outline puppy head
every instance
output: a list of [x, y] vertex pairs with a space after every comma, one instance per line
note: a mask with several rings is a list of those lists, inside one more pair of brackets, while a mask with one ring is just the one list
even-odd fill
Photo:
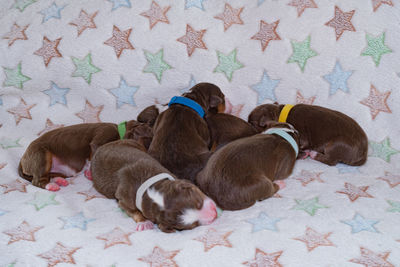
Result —
[[208, 112], [213, 113], [221, 113], [225, 111], [225, 97], [219, 87], [213, 84], [209, 83], [199, 83], [192, 87], [188, 93], [184, 93], [182, 96], [190, 98], [198, 103], [202, 106], [206, 113]]
[[159, 114], [159, 112], [158, 108], [154, 105], [147, 107], [142, 111], [141, 111], [137, 117], [137, 121], [142, 123], [146, 123], [150, 125], [151, 126], [153, 126]]
[[259, 132], [265, 131], [266, 129], [271, 128], [272, 123], [278, 121], [279, 117], [280, 109], [281, 104], [280, 106], [276, 101], [274, 104], [266, 104], [258, 106], [250, 113], [248, 118], [248, 122], [254, 126], [257, 130]]
[[183, 180], [176, 180], [172, 181], [164, 180], [157, 183], [146, 191], [146, 194], [144, 195], [142, 204], [144, 216], [158, 224], [159, 229], [165, 232], [173, 232], [176, 230], [185, 230], [192, 229], [200, 225], [204, 225], [209, 224], [215, 220], [217, 216], [216, 206], [213, 201], [202, 193], [198, 187], [187, 181]]
[[126, 131], [125, 136], [124, 134], [124, 139], [132, 139], [143, 145], [146, 150], [148, 149], [152, 140], [153, 136], [153, 132], [152, 128], [149, 124], [145, 123], [143, 123], [133, 120], [127, 122]]

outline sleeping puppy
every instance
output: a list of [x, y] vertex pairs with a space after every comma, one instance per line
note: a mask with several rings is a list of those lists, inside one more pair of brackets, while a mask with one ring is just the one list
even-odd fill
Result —
[[94, 186], [97, 191], [109, 198], [115, 198], [122, 209], [138, 223], [137, 230], [139, 231], [153, 228], [146, 219], [158, 225], [159, 229], [164, 232], [172, 232], [179, 230], [191, 229], [200, 225], [210, 224], [217, 216], [216, 207], [213, 201], [207, 197], [193, 184], [184, 180], [175, 180], [174, 176], [158, 162], [146, 153], [144, 147], [136, 141], [130, 140], [119, 140], [107, 144], [99, 148], [93, 158], [91, 168]]
[[299, 132], [300, 136], [300, 158], [304, 158], [308, 156], [323, 163], [333, 166], [340, 162], [350, 165], [357, 166], [363, 165], [367, 161], [368, 147], [368, 140], [366, 135], [362, 128], [350, 117], [340, 112], [318, 106], [302, 104], [293, 105], [282, 105], [276, 104], [267, 104], [256, 107], [249, 115], [248, 121], [260, 131], [267, 129], [271, 121], [287, 122], [293, 125]]
[[210, 113], [222, 112], [225, 108], [225, 104], [224, 95], [218, 87], [212, 84], [206, 83], [200, 83], [191, 88], [189, 92], [182, 95], [182, 97], [173, 97], [169, 104], [169, 108], [159, 115], [154, 125], [153, 130], [154, 135], [148, 153], [156, 159], [165, 167], [180, 179], [187, 179], [194, 182], [195, 176], [204, 166], [210, 155], [209, 147], [210, 137], [207, 123], [202, 117]]
[[289, 176], [292, 172], [296, 160], [298, 149], [298, 133], [290, 124], [284, 123], [275, 123], [272, 128], [263, 133], [252, 136], [239, 139], [226, 145], [214, 153], [210, 158], [203, 170], [199, 172], [196, 178], [196, 183], [203, 192], [214, 200], [219, 207], [225, 210], [236, 210], [248, 208], [253, 205], [256, 201], [260, 201], [270, 197], [278, 191], [279, 186], [272, 181], [283, 179]]

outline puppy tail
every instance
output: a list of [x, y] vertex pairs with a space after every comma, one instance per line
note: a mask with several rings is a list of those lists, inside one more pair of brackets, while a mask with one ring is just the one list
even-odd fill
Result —
[[18, 172], [19, 176], [31, 182], [33, 178], [33, 176], [27, 175], [24, 173], [23, 172], [22, 166], [20, 161], [19, 163], [18, 170]]

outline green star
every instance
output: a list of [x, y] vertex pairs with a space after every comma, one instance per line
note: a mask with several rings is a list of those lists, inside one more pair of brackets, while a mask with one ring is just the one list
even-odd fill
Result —
[[34, 196], [34, 199], [26, 203], [34, 205], [37, 211], [49, 205], [59, 205], [59, 202], [55, 201], [56, 194], [54, 193], [40, 192], [36, 192]]
[[101, 70], [92, 64], [91, 54], [89, 53], [86, 57], [81, 60], [76, 58], [72, 57], [72, 60], [75, 65], [76, 69], [74, 73], [73, 72], [72, 77], [80, 77], [84, 78], [87, 83], [90, 84], [91, 82], [92, 74], [102, 71]]
[[288, 59], [288, 63], [292, 63], [297, 62], [302, 72], [303, 72], [308, 59], [317, 55], [318, 55], [315, 51], [311, 50], [310, 46], [310, 42], [311, 38], [309, 35], [303, 42], [296, 42], [292, 41], [291, 44], [292, 44], [293, 52], [292, 56]]
[[398, 202], [387, 200], [387, 202], [392, 206], [385, 211], [389, 212], [400, 212], [400, 202]]
[[372, 153], [369, 155], [373, 157], [378, 157], [384, 160], [389, 163], [390, 161], [390, 157], [395, 154], [400, 153], [400, 151], [398, 151], [390, 147], [390, 141], [388, 137], [387, 138], [380, 142], [376, 142], [372, 141], [369, 142], [370, 146], [371, 150], [372, 148]]
[[393, 51], [387, 47], [384, 43], [385, 39], [385, 32], [383, 32], [380, 36], [374, 37], [367, 34], [366, 37], [368, 45], [366, 49], [362, 52], [361, 56], [371, 56], [373, 59], [377, 67], [379, 65], [381, 58], [383, 54], [391, 53]]
[[12, 139], [6, 138], [3, 137], [0, 141], [0, 146], [4, 149], [12, 148], [17, 147], [23, 147], [18, 143], [21, 138], [18, 139], [14, 141]]
[[23, 12], [25, 8], [34, 3], [38, 1], [36, 0], [15, 0], [14, 8], [19, 9], [21, 13], [22, 12]]
[[7, 77], [3, 84], [3, 86], [14, 86], [17, 88], [22, 89], [23, 87], [23, 83], [27, 81], [31, 80], [31, 78], [22, 74], [21, 69], [21, 63], [19, 63], [17, 67], [14, 69], [3, 67], [6, 77]]
[[299, 210], [303, 210], [305, 211], [312, 216], [314, 216], [317, 210], [323, 208], [327, 208], [329, 207], [318, 203], [318, 197], [316, 197], [311, 199], [305, 200], [299, 200], [295, 199], [297, 205], [292, 208], [293, 209]]
[[145, 67], [143, 71], [143, 72], [148, 73], [153, 73], [156, 77], [159, 83], [161, 83], [161, 79], [164, 71], [173, 68], [163, 60], [163, 49], [162, 49], [157, 52], [158, 53], [153, 54], [145, 50], [144, 52], [148, 63]]
[[214, 72], [223, 73], [224, 73], [228, 80], [231, 81], [232, 79], [233, 72], [239, 69], [244, 67], [244, 65], [238, 61], [237, 61], [236, 57], [237, 53], [237, 49], [235, 49], [227, 55], [225, 55], [217, 50], [217, 55], [219, 63], [215, 69], [214, 68]]

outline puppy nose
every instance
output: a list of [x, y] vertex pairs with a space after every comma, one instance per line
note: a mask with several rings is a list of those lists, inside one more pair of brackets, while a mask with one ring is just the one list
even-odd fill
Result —
[[203, 225], [212, 223], [217, 217], [217, 210], [216, 205], [211, 199], [207, 198], [206, 198], [203, 203], [203, 206], [200, 212], [200, 223]]

